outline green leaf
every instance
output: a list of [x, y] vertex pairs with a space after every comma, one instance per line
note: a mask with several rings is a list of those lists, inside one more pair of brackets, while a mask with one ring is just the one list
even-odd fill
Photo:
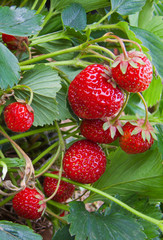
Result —
[[60, 228], [53, 237], [52, 240], [59, 240], [63, 239], [64, 240], [74, 240], [75, 239], [73, 235], [72, 237], [69, 232], [69, 225], [64, 226], [61, 230]]
[[42, 240], [42, 237], [34, 232], [32, 229], [24, 225], [22, 225], [7, 221], [0, 221], [0, 239], [3, 240], [32, 240]]
[[[107, 1], [109, 0], [88, 0], [90, 1], [86, 0], [75, 0], [75, 3], [81, 4], [85, 10], [87, 12], [88, 12], [99, 9], [100, 8], [104, 8], [109, 6], [111, 4]], [[59, 0], [61, 1], [55, 0], [51, 0], [51, 7], [59, 11], [63, 10], [65, 8], [71, 4], [74, 3], [74, 0]]]
[[17, 58], [12, 54], [10, 50], [1, 43], [0, 44], [0, 54], [1, 58], [0, 63], [0, 88], [2, 89], [6, 89], [9, 87], [13, 87], [15, 83], [16, 85], [20, 77], [19, 71], [20, 71]]
[[137, 94], [133, 94], [131, 93], [128, 103], [125, 109], [125, 113], [128, 114], [132, 115], [133, 113], [133, 115], [136, 114], [140, 116], [144, 116], [145, 112], [144, 106], [141, 100]]
[[161, 16], [155, 16], [150, 20], [149, 20], [147, 24], [144, 26], [144, 30], [145, 29], [150, 32], [156, 35], [162, 39], [163, 39], [163, 17]]
[[[120, 200], [124, 202], [131, 207], [144, 214], [148, 216], [156, 219], [161, 220], [162, 216], [162, 214], [159, 206], [155, 204], [151, 204], [147, 198], [141, 198], [138, 196], [134, 194], [135, 195], [125, 198], [126, 199], [120, 198]], [[155, 237], [159, 236], [160, 233], [159, 232], [158, 226], [156, 226], [156, 225], [134, 215], [130, 213], [130, 212], [118, 205], [113, 202], [111, 202], [111, 206], [110, 209], [111, 213], [114, 213], [119, 212], [128, 216], [131, 216], [137, 219], [137, 220], [143, 227], [143, 231], [149, 239], [153, 239]]]
[[159, 2], [158, 0], [157, 3], [154, 3], [154, 9], [155, 7], [154, 14], [156, 15], [163, 16], [163, 5], [161, 1]]
[[58, 75], [57, 71], [52, 69], [52, 68], [43, 64], [38, 64], [40, 65], [36, 65], [32, 70], [28, 71], [24, 74], [23, 78], [19, 83], [19, 84], [28, 86], [33, 90], [34, 94], [38, 94], [44, 96], [52, 98], [54, 98], [56, 97], [56, 93], [60, 90], [61, 86], [60, 82], [60, 78]]
[[[141, 212], [144, 213], [144, 214], [159, 220], [163, 219], [162, 218], [162, 214], [158, 205], [152, 204], [150, 204], [148, 200], [143, 200], [139, 198], [137, 198], [136, 197], [135, 202], [133, 198], [130, 198], [129, 202], [127, 202], [127, 204], [130, 203], [129, 205]], [[145, 234], [146, 234], [149, 239], [152, 239], [160, 235], [160, 233], [158, 228], [159, 227], [141, 218], [139, 218], [138, 221], [143, 226], [143, 230]]]
[[71, 225], [70, 226], [70, 233], [72, 236], [75, 235], [75, 240], [107, 240], [105, 239], [114, 240], [137, 240], [137, 239], [141, 240], [145, 240], [146, 238], [145, 234], [142, 232], [142, 228], [140, 224], [139, 224], [132, 218], [119, 213], [115, 213], [107, 215], [100, 214], [96, 212], [91, 212], [86, 211], [85, 207], [83, 202], [74, 202], [70, 203], [70, 213], [68, 216], [68, 221]]
[[24, 159], [16, 158], [1, 158], [1, 162], [2, 161], [6, 164], [8, 168], [17, 167], [24, 167], [25, 165], [25, 160]]
[[77, 3], [72, 3], [71, 5], [64, 9], [64, 10], [61, 15], [62, 19], [64, 25], [75, 29], [78, 30], [84, 30], [87, 24], [87, 21], [85, 9], [79, 4]]
[[162, 155], [162, 160], [163, 158], [163, 124], [160, 124], [156, 125], [156, 126], [159, 133], [157, 136], [158, 140], [157, 143], [159, 151]]
[[83, 42], [87, 40], [87, 38], [86, 34], [80, 31], [73, 28], [67, 26], [65, 30], [65, 32], [67, 35], [68, 36], [71, 38], [74, 38], [78, 40]]
[[152, 62], [161, 77], [163, 77], [163, 45], [159, 37], [158, 37], [152, 33], [149, 32], [149, 31], [134, 27], [130, 27], [131, 30], [135, 33], [137, 38], [138, 38], [142, 41], [143, 45], [149, 49], [149, 54], [150, 54], [152, 58]]
[[30, 36], [37, 33], [41, 28], [40, 26], [42, 23], [43, 17], [35, 12], [34, 10], [30, 10], [26, 8], [17, 8], [14, 6], [10, 7], [4, 6], [6, 7], [0, 7], [0, 20], [1, 18], [0, 25], [0, 32], [13, 35], [20, 36]]
[[163, 87], [161, 79], [158, 75], [157, 77], [154, 77], [150, 84], [150, 85], [146, 90], [142, 92], [144, 98], [146, 102], [148, 107], [152, 107], [153, 106], [158, 102], [160, 101]]
[[[128, 154], [124, 152], [119, 148], [116, 152], [110, 154], [109, 159], [110, 163], [107, 167], [105, 173], [101, 177], [94, 185], [94, 187], [103, 191], [109, 194], [118, 194], [121, 196], [128, 196], [136, 193], [141, 196], [145, 196], [157, 201], [163, 201], [163, 194], [162, 190], [163, 186], [163, 171], [162, 158], [160, 154], [157, 149], [153, 150], [149, 150], [143, 153], [139, 154]], [[94, 193], [93, 192], [88, 199], [88, 201], [104, 200], [104, 198]]]
[[153, 1], [150, 1], [146, 0], [146, 4], [143, 7], [139, 14], [138, 23], [138, 27], [141, 28], [146, 28], [144, 27], [150, 23], [148, 22], [152, 19], [153, 15], [153, 11], [154, 9], [153, 5]]
[[[38, 94], [34, 94], [34, 97], [31, 105], [34, 110], [34, 121], [33, 125], [36, 126], [41, 126], [53, 124], [53, 121], [59, 119], [59, 114], [58, 105], [55, 99], [50, 97], [43, 96]], [[21, 90], [15, 90], [15, 94], [18, 98], [23, 99], [29, 98], [29, 93], [24, 91], [23, 93]]]
[[145, 1], [143, 0], [136, 0], [138, 1], [132, 0], [111, 0], [112, 10], [117, 11], [119, 14], [124, 15], [128, 15], [133, 14], [141, 10], [145, 3]]
[[[60, 90], [61, 86], [60, 82], [60, 78], [55, 70], [54, 70], [50, 67], [43, 64], [40, 64], [36, 66], [31, 70], [25, 73], [23, 78], [20, 82], [19, 84], [23, 84], [28, 86], [29, 87], [33, 90], [34, 96], [31, 106], [33, 107], [35, 113], [35, 117], [33, 125], [36, 126], [42, 126], [46, 124], [52, 124], [54, 120], [58, 120], [59, 116], [59, 112], [56, 100], [56, 93]], [[19, 90], [15, 90], [15, 95], [19, 98], [24, 99], [29, 98], [29, 93], [25, 91]]]
[[[39, 50], [41, 53], [45, 53], [44, 54], [53, 52], [65, 49], [72, 47], [72, 43], [69, 41], [64, 39], [60, 40], [62, 39], [58, 40], [52, 41], [51, 42], [43, 43], [36, 45], [35, 48]], [[69, 54], [64, 54], [56, 56], [52, 59], [54, 59], [58, 61], [64, 60], [68, 60], [73, 58], [74, 57], [74, 53], [67, 53]]]
[[63, 85], [59, 92], [58, 91], [56, 99], [58, 103], [59, 115], [59, 119], [61, 120], [65, 120], [72, 117], [71, 116], [71, 115], [68, 109], [67, 104], [67, 90], [68, 90], [66, 86], [64, 85]]

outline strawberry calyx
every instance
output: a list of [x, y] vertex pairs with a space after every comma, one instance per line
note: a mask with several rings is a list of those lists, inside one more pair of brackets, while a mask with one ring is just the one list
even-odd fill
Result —
[[108, 129], [110, 129], [111, 136], [112, 140], [115, 136], [117, 129], [118, 131], [122, 136], [123, 134], [122, 124], [120, 120], [113, 121], [113, 118], [106, 118], [102, 120], [106, 122], [103, 124], [103, 130], [106, 131]]
[[107, 65], [105, 63], [104, 67], [105, 67], [104, 71], [105, 72], [100, 74], [107, 79], [107, 82], [111, 84], [113, 88], [116, 88], [117, 86], [117, 84], [112, 77], [112, 75], [111, 68]]
[[142, 119], [138, 119], [136, 122], [130, 121], [130, 124], [134, 125], [135, 127], [133, 131], [132, 130], [131, 135], [135, 135], [139, 133], [141, 133], [141, 135], [144, 141], [147, 140], [150, 144], [151, 137], [152, 137], [156, 140], [157, 140], [156, 131], [153, 127], [152, 124], [150, 124], [147, 120], [144, 126], [144, 120]]
[[118, 56], [117, 57], [113, 63], [111, 67], [114, 68], [118, 66], [120, 63], [120, 69], [123, 74], [125, 74], [127, 70], [128, 65], [132, 66], [133, 68], [137, 68], [139, 67], [138, 64], [143, 65], [145, 65], [145, 62], [141, 59], [145, 56], [144, 53], [138, 51], [132, 50], [127, 52], [128, 56], [126, 59], [126, 55], [125, 57], [124, 53], [122, 53]]

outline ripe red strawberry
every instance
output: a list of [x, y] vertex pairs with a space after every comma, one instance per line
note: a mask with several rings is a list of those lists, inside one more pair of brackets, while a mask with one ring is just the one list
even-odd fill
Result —
[[24, 132], [28, 130], [32, 125], [34, 120], [34, 115], [33, 110], [28, 104], [17, 102], [15, 102], [10, 104], [5, 108], [4, 113], [4, 119], [6, 124], [8, 128], [14, 132]]
[[136, 51], [129, 51], [128, 53], [127, 51], [128, 57], [126, 60], [123, 53], [118, 56], [115, 60], [113, 64], [111, 69], [112, 71], [112, 76], [116, 83], [122, 88], [128, 91], [129, 92], [141, 92], [148, 88], [149, 85], [152, 79], [152, 66], [148, 58], [142, 52]]
[[40, 193], [34, 188], [32, 188], [32, 189], [27, 187], [23, 190], [22, 190], [15, 195], [12, 201], [13, 205], [13, 207], [17, 215], [24, 218], [33, 220], [37, 219], [41, 217], [46, 207], [46, 203], [42, 202], [44, 199], [44, 195]]
[[110, 125], [107, 130], [102, 129], [104, 124], [106, 122], [100, 119], [84, 119], [81, 124], [80, 127], [81, 134], [86, 138], [94, 142], [103, 143], [107, 144], [111, 143], [117, 139], [120, 135], [120, 134], [117, 128], [116, 129], [116, 124], [114, 125]]
[[15, 50], [19, 49], [21, 51], [25, 51], [26, 49], [25, 45], [22, 43], [25, 42], [28, 46], [28, 37], [22, 37], [10, 35], [3, 33], [2, 34], [2, 38], [3, 42], [7, 44], [7, 47], [11, 50]]
[[129, 122], [126, 123], [123, 127], [123, 129], [124, 135], [120, 136], [119, 139], [119, 143], [122, 150], [129, 154], [133, 154], [142, 153], [148, 150], [152, 145], [154, 141], [154, 137], [153, 139], [154, 134], [153, 132], [154, 130], [152, 126], [151, 126], [149, 122], [148, 121], [146, 125], [143, 129], [142, 126], [144, 120], [138, 120], [135, 126], [135, 123], [134, 125]]
[[63, 159], [63, 168], [67, 176], [71, 179], [80, 183], [93, 183], [97, 181], [105, 171], [106, 165], [106, 158], [104, 153], [100, 146], [93, 142], [88, 140], [80, 140], [69, 146], [71, 147], [67, 150]]
[[[55, 201], [60, 202], [64, 202], [69, 198], [71, 197], [75, 190], [75, 186], [71, 184], [61, 180], [58, 191], [57, 192], [53, 199]], [[58, 180], [54, 178], [49, 177], [45, 177], [43, 185], [44, 187], [44, 191], [45, 193], [48, 197], [52, 195], [54, 192], [57, 186]], [[54, 171], [50, 173], [53, 174], [59, 174], [59, 172], [58, 171]], [[63, 175], [61, 176], [66, 177], [66, 174], [64, 173], [61, 174]]]
[[89, 119], [95, 119], [112, 116], [119, 111], [122, 106], [124, 99], [124, 95], [122, 91], [118, 87], [114, 86], [109, 81], [112, 79], [104, 73], [108, 71], [103, 65], [99, 64], [94, 64], [90, 65], [80, 72], [71, 83], [69, 87], [68, 94], [68, 99], [72, 109], [77, 116], [82, 118]]

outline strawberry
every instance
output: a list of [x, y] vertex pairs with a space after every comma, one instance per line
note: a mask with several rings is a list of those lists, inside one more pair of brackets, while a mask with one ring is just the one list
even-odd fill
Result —
[[100, 119], [83, 119], [80, 126], [80, 130], [82, 135], [86, 138], [94, 142], [103, 143], [107, 144], [111, 143], [117, 139], [120, 135], [120, 134], [118, 130], [114, 124], [109, 126], [106, 131], [105, 129], [104, 131], [103, 127], [105, 123], [106, 122]]
[[147, 122], [145, 127], [141, 126], [143, 125], [144, 120], [140, 119], [141, 120], [137, 120], [136, 126], [135, 123], [133, 123], [127, 122], [123, 127], [123, 129], [124, 135], [120, 136], [119, 139], [119, 143], [122, 150], [129, 154], [133, 154], [142, 153], [148, 150], [152, 145], [154, 141], [154, 130], [152, 126], [151, 126], [149, 122]]
[[103, 65], [99, 64], [90, 65], [81, 71], [70, 84], [68, 92], [68, 99], [71, 107], [74, 112], [78, 117], [88, 119], [95, 119], [112, 116], [119, 111], [122, 106], [124, 99], [124, 95], [122, 91], [118, 87], [114, 86], [109, 82], [112, 78], [108, 75], [104, 73], [109, 71]]
[[102, 175], [105, 171], [106, 165], [106, 158], [104, 153], [100, 146], [93, 142], [88, 140], [79, 140], [71, 145], [69, 149], [66, 152], [63, 159], [63, 168], [67, 176], [71, 179], [80, 183], [93, 183], [97, 181]]
[[[58, 190], [56, 194], [53, 199], [55, 201], [60, 202], [64, 202], [69, 198], [71, 197], [75, 190], [75, 186], [71, 184], [61, 180]], [[57, 186], [58, 180], [54, 178], [50, 177], [45, 177], [43, 185], [44, 187], [44, 191], [45, 193], [48, 197], [52, 195], [54, 192]], [[54, 171], [50, 173], [53, 174], [59, 174], [59, 172], [58, 171]], [[64, 173], [61, 174], [63, 175], [61, 176], [66, 177], [66, 174]]]
[[44, 198], [43, 194], [38, 192], [35, 188], [29, 188], [27, 187], [23, 190], [22, 190], [15, 195], [12, 201], [14, 210], [18, 216], [28, 219], [35, 220], [41, 217], [46, 207], [46, 203], [42, 202], [44, 199]]
[[24, 51], [26, 50], [26, 46], [22, 43], [25, 42], [28, 46], [28, 37], [22, 37], [10, 35], [3, 33], [2, 34], [2, 39], [5, 44], [6, 42], [7, 47], [11, 50], [15, 50], [19, 49], [20, 51]]
[[4, 113], [4, 119], [6, 124], [8, 128], [14, 132], [24, 132], [28, 130], [32, 125], [34, 120], [34, 116], [33, 109], [27, 104], [25, 103], [15, 102], [10, 104], [5, 108]]
[[112, 65], [111, 72], [112, 70], [112, 76], [116, 83], [122, 88], [129, 92], [141, 92], [148, 88], [149, 85], [152, 79], [152, 66], [148, 58], [141, 52], [132, 50], [132, 51], [127, 52], [128, 57], [126, 58], [124, 54], [123, 53], [118, 56], [115, 60]]

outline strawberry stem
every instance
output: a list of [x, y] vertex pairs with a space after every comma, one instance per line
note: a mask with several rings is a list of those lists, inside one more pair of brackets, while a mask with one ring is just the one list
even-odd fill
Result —
[[148, 120], [148, 108], [146, 103], [145, 100], [140, 92], [137, 93], [138, 95], [141, 99], [144, 105], [145, 109], [145, 117], [144, 122], [142, 126], [143, 129], [145, 127]]
[[32, 58], [30, 49], [26, 42], [24, 41], [22, 41], [22, 43], [25, 47], [28, 52], [29, 56], [29, 60], [30, 59]]
[[[125, 46], [123, 42], [123, 41], [124, 40], [119, 37], [115, 35], [111, 35], [110, 31], [109, 33], [106, 33], [105, 36], [113, 37], [118, 40], [119, 43], [121, 47], [122, 51], [124, 55], [124, 59], [127, 60], [128, 60], [128, 56]], [[109, 42], [111, 40], [109, 39], [105, 40]]]
[[63, 160], [64, 153], [62, 151], [61, 156], [61, 163], [59, 173], [58, 177], [59, 175], [59, 177], [56, 188], [52, 195], [46, 199], [44, 200], [43, 201], [43, 202], [47, 202], [52, 199], [53, 199], [57, 192], [59, 188], [61, 180], [63, 168], [62, 163], [63, 163], [62, 159]]
[[31, 104], [33, 100], [33, 91], [29, 86], [23, 85], [17, 85], [12, 88], [13, 89], [23, 89], [23, 91], [25, 87], [30, 93], [30, 98], [27, 104], [30, 105], [31, 105]]
[[53, 212], [48, 208], [46, 208], [46, 212], [56, 218], [62, 222], [62, 223], [67, 224], [67, 223], [64, 219]]
[[102, 59], [108, 62], [113, 62], [113, 59], [107, 58], [109, 57], [104, 56], [97, 52], [92, 50], [87, 51], [94, 54], [95, 55], [91, 55], [81, 56], [84, 57], [96, 57], [97, 55], [97, 57]]
[[111, 124], [114, 124], [116, 120], [118, 120], [125, 108], [128, 102], [130, 95], [130, 93], [126, 91], [125, 90], [126, 96], [126, 98], [124, 103], [121, 109], [117, 115], [116, 117], [111, 120], [110, 121]]
[[51, 161], [49, 161], [42, 166], [44, 167], [40, 168], [40, 169], [36, 175], [35, 174], [35, 178], [37, 178], [41, 176], [43, 174], [48, 171], [48, 170], [54, 163], [58, 158], [60, 154], [60, 146], [59, 146], [56, 153], [54, 155], [50, 160]]
[[123, 39], [122, 38], [123, 42], [127, 42], [135, 44], [139, 49], [140, 52], [142, 52], [142, 48], [141, 48], [140, 44], [137, 43], [137, 42], [127, 39]]

